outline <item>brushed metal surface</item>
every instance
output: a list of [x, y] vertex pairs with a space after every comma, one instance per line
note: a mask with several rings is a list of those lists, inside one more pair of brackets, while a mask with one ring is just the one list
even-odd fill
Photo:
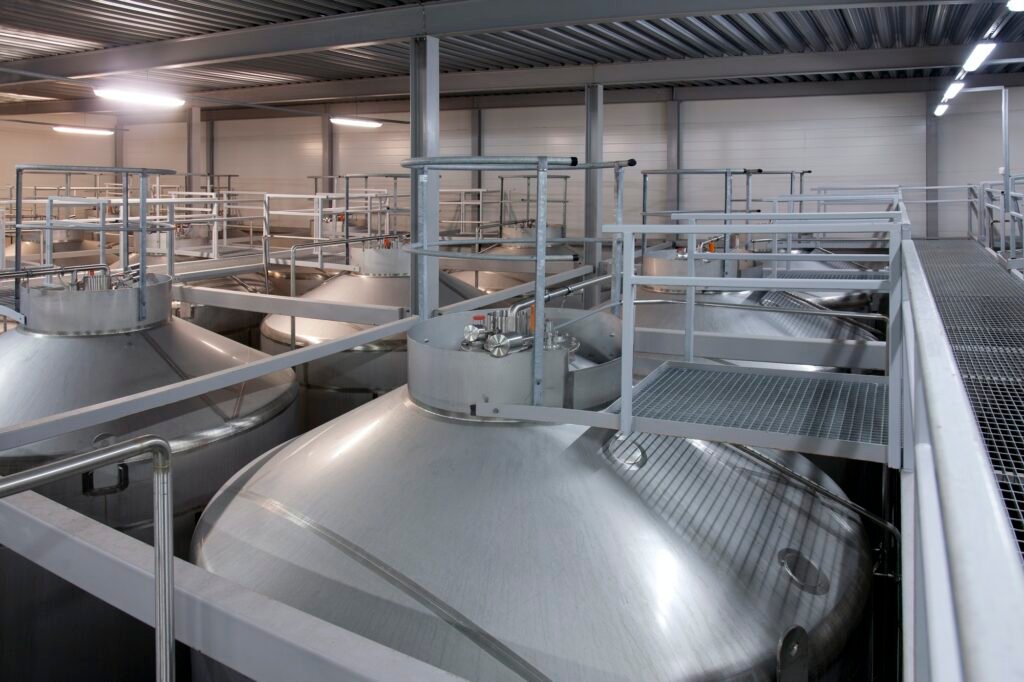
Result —
[[[33, 333], [20, 326], [0, 335], [0, 424], [4, 427], [154, 388], [261, 358], [264, 354], [181, 320], [171, 319], [152, 327], [127, 333], [78, 336]], [[4, 475], [57, 458], [144, 434], [155, 434], [170, 440], [173, 448], [175, 539], [179, 554], [184, 554], [199, 512], [221, 485], [268, 446], [293, 438], [298, 428], [298, 389], [292, 370], [279, 372], [197, 398], [0, 453], [0, 474]], [[0, 554], [0, 584], [4, 606], [0, 614], [0, 679], [78, 679], [98, 674], [105, 679], [139, 679], [152, 672], [152, 630], [9, 551]], [[144, 540], [151, 536], [152, 498], [151, 462], [128, 462], [128, 487], [105, 495], [85, 495], [81, 477], [42, 486], [37, 491], [71, 508]], [[105, 487], [117, 479], [115, 466], [94, 472], [95, 487]]]
[[171, 317], [170, 280], [169, 276], [148, 274], [145, 281], [146, 309], [144, 319], [138, 319], [139, 285], [126, 288], [88, 291], [68, 290], [57, 281], [52, 284], [33, 282], [21, 286], [21, 311], [25, 316], [25, 330], [46, 334], [81, 335], [123, 333], [161, 324]]
[[[870, 573], [869, 556], [859, 522], [726, 446], [642, 434], [605, 448], [608, 433], [576, 427], [478, 421], [441, 416], [415, 405], [403, 387], [311, 432], [249, 466], [225, 486], [203, 514], [192, 545], [196, 564], [260, 592], [468, 679], [645, 680], [773, 679], [778, 639], [797, 624], [810, 634], [818, 669], [836, 654], [863, 605]], [[803, 590], [777, 556], [784, 550], [801, 553], [829, 583], [825, 592]], [[775, 453], [789, 465], [836, 490], [833, 482], [799, 455]], [[197, 680], [231, 679], [215, 667], [196, 668]]]

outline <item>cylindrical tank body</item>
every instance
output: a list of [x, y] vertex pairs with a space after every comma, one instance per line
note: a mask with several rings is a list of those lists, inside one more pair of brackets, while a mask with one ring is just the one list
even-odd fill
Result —
[[[797, 312], [802, 310], [812, 312], [821, 309], [804, 294], [779, 291], [768, 292], [703, 290], [696, 293], [695, 324], [697, 331], [750, 337], [793, 337], [848, 340], [876, 340], [872, 330], [847, 319]], [[645, 286], [637, 288], [636, 327], [682, 330], [687, 329], [685, 288], [664, 286], [652, 287]], [[644, 263], [646, 272], [654, 271], [666, 275], [685, 275], [686, 260], [673, 258], [674, 251], [650, 253]], [[755, 365], [760, 363], [736, 360], [734, 364]], [[801, 369], [815, 369], [810, 366], [797, 366]]]
[[[473, 270], [461, 270], [451, 273], [456, 278], [487, 293], [491, 293], [535, 280], [535, 261], [508, 261], [496, 259], [474, 261], [478, 268]], [[493, 256], [520, 256], [536, 257], [536, 247], [528, 243], [510, 243], [481, 247], [482, 254]], [[535, 240], [535, 227], [505, 227], [503, 231], [503, 238], [511, 240]], [[577, 255], [567, 244], [549, 244], [545, 255], [562, 257]], [[573, 261], [553, 260], [548, 262], [545, 269], [548, 274], [554, 274], [574, 267]]]
[[[196, 325], [248, 345], [257, 345], [257, 331], [264, 317], [261, 313], [230, 308], [202, 305], [180, 304], [176, 302], [173, 307], [177, 316]], [[284, 296], [290, 295], [290, 270], [288, 266], [272, 265], [266, 274], [261, 270], [205, 280], [191, 281], [191, 285], [251, 293], [267, 293]], [[300, 295], [311, 290], [329, 278], [326, 272], [317, 268], [297, 267], [296, 272], [296, 292]], [[167, 259], [164, 254], [147, 254], [147, 266], [166, 265]], [[176, 262], [189, 262], [202, 259], [185, 258], [177, 257]], [[134, 254], [129, 258], [132, 264], [138, 264], [138, 255]], [[270, 285], [269, 293], [267, 287], [268, 280]]]
[[[1, 428], [9, 427], [43, 417], [141, 392], [264, 358], [264, 354], [171, 316], [170, 281], [166, 277], [149, 275], [147, 287], [147, 317], [141, 322], [136, 317], [137, 286], [113, 290], [77, 291], [37, 284], [21, 291], [26, 324], [0, 335]], [[293, 371], [285, 370], [201, 396], [103, 424], [0, 452], [0, 474], [6, 474], [143, 434], [155, 434], [172, 442], [176, 548], [183, 554], [199, 513], [219, 486], [270, 444], [283, 442], [297, 433], [297, 388]], [[5, 549], [0, 558], [4, 607], [1, 611], [2, 643], [1, 679], [143, 679], [152, 675], [152, 630]], [[151, 537], [152, 502], [151, 465], [147, 459], [42, 486], [37, 491], [73, 509], [146, 541]]]
[[[410, 332], [410, 383], [260, 458], [225, 486], [202, 517], [193, 544], [193, 560], [206, 569], [469, 680], [774, 680], [776, 650], [783, 635], [796, 625], [807, 629], [813, 668], [820, 669], [835, 656], [863, 606], [871, 568], [860, 521], [728, 446], [638, 433], [621, 442], [605, 430], [486, 420], [487, 403], [521, 400], [530, 393], [530, 351], [494, 358], [482, 353], [460, 352], [457, 343], [470, 316], [451, 315], [421, 323]], [[545, 402], [558, 398], [555, 382], [572, 376], [562, 350], [545, 351]], [[192, 659], [195, 680], [237, 680], [233, 673], [198, 655]], [[805, 459], [796, 454], [771, 455], [835, 491], [839, 489]]]
[[[68, 267], [101, 263], [112, 264], [117, 260], [116, 239], [107, 239], [105, 255], [100, 257], [100, 244], [99, 240], [75, 238], [67, 240], [53, 241], [53, 265]], [[38, 240], [22, 241], [21, 260], [39, 264], [42, 260], [42, 249]], [[15, 253], [14, 244], [6, 245], [5, 255], [9, 265], [12, 269]]]
[[[303, 365], [298, 371], [304, 395], [304, 409], [307, 429], [316, 426], [401, 385], [406, 382], [405, 335], [398, 335]], [[302, 297], [308, 300], [409, 307], [411, 299], [408, 255], [397, 248], [368, 249], [353, 258], [362, 268], [362, 272], [338, 275]], [[295, 317], [295, 347], [302, 347], [348, 336], [367, 329], [370, 325]], [[261, 327], [261, 349], [268, 354], [278, 354], [291, 349], [292, 317], [276, 314], [265, 317]], [[439, 301], [442, 306], [471, 298], [481, 292], [442, 273]]]

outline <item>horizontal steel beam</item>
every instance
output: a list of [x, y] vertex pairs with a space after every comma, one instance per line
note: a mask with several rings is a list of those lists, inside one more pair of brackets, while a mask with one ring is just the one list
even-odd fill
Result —
[[[178, 558], [174, 564], [175, 639], [254, 680], [278, 681], [349, 680], [355, 681], [416, 680], [451, 682], [460, 679], [434, 667], [299, 610], [266, 597]], [[25, 492], [0, 502], [0, 543], [89, 593], [147, 624], [153, 624], [153, 547], [35, 493]]]
[[[825, 82], [776, 83], [737, 85], [704, 85], [684, 87], [654, 87], [630, 89], [609, 89], [605, 91], [605, 104], [774, 98], [876, 94], [940, 91], [948, 86], [949, 78], [875, 78], [864, 80], [856, 79]], [[482, 109], [559, 106], [582, 106], [585, 101], [581, 84], [580, 89], [555, 92], [529, 92], [442, 96], [440, 108], [448, 111]], [[409, 102], [404, 93], [387, 99], [358, 97], [346, 100], [347, 81], [328, 81], [322, 84], [337, 96], [323, 94], [314, 98], [319, 102], [332, 101], [332, 112], [339, 115], [362, 115], [367, 116], [409, 112]], [[282, 98], [273, 110], [245, 107], [241, 102], [236, 106], [202, 110], [202, 121], [223, 121], [322, 115], [320, 104], [287, 103], [302, 101], [284, 91], [277, 91], [276, 99]], [[108, 100], [80, 99], [0, 104], [0, 116], [30, 115], [67, 112], [74, 113], [112, 112], [117, 110]], [[1024, 87], [1024, 73], [973, 75], [970, 82], [983, 86]], [[162, 114], [133, 111], [126, 125], [168, 121]], [[258, 104], [262, 90], [294, 87], [288, 85], [244, 89], [237, 92], [249, 92]]]
[[[18, 60], [4, 63], [3, 67], [65, 78], [91, 77], [166, 68], [180, 68], [403, 40], [424, 35], [443, 36], [523, 29], [557, 25], [576, 25], [633, 19], [847, 7], [851, 3], [821, 0], [695, 0], [683, 4], [675, 0], [636, 0], [626, 3], [616, 0], [518, 0], [514, 2], [495, 2], [491, 0], [448, 0], [288, 22], [177, 39], [86, 52]], [[23, 74], [0, 73], [0, 84], [44, 80]], [[858, 6], [884, 6], [892, 3], [877, 0], [859, 1]], [[900, 4], [915, 5], [935, 4], [928, 0], [911, 0]]]
[[[440, 88], [443, 93], [456, 94], [580, 87], [588, 82], [608, 86], [815, 74], [826, 74], [961, 66], [971, 46], [939, 46], [769, 55], [737, 56], [621, 63], [445, 73], [440, 75]], [[283, 102], [363, 99], [406, 96], [408, 92], [408, 77], [397, 76], [231, 89], [203, 92], [196, 95], [225, 102], [273, 104]], [[1024, 43], [1000, 44], [1000, 53], [1024, 57]]]
[[368, 304], [349, 304], [311, 299], [246, 292], [215, 288], [181, 285], [173, 285], [172, 296], [176, 300], [195, 305], [204, 305], [269, 314], [278, 314], [297, 317], [365, 324], [383, 324], [401, 319], [408, 313], [408, 309], [400, 307]]

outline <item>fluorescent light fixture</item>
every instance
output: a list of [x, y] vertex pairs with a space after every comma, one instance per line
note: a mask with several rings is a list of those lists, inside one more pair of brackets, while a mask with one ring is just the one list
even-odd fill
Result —
[[992, 42], [982, 42], [975, 46], [975, 47], [968, 57], [963, 66], [963, 70], [967, 72], [974, 72], [980, 67], [996, 47], [996, 43]]
[[382, 126], [383, 122], [364, 119], [341, 117], [332, 117], [330, 120], [332, 124], [358, 127], [369, 128], [378, 128]]
[[934, 116], [940, 117], [944, 115], [948, 109], [950, 105], [942, 103], [942, 104], [937, 105], [934, 111]]
[[88, 128], [69, 126], [53, 126], [52, 130], [59, 133], [76, 134], [99, 136], [109, 136], [114, 134], [113, 130], [97, 128]]
[[185, 100], [171, 94], [124, 88], [94, 88], [94, 94], [98, 97], [105, 99], [143, 106], [159, 108], [176, 108], [185, 105]]
[[949, 101], [956, 97], [965, 85], [963, 81], [955, 81], [949, 85], [943, 96], [943, 101]]
[[1013, 12], [1017, 12], [1024, 11], [1024, 0], [1009, 0], [1007, 3], [1007, 8]]

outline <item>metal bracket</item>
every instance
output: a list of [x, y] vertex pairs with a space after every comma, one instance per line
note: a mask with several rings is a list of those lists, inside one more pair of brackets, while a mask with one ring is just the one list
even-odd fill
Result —
[[779, 641], [777, 652], [777, 682], [808, 682], [810, 674], [810, 648], [807, 633], [801, 626], [795, 626], [788, 630]]
[[128, 465], [120, 462], [117, 466], [117, 480], [114, 484], [97, 488], [94, 485], [94, 471], [89, 471], [82, 474], [82, 493], [87, 496], [103, 496], [123, 491], [129, 486], [130, 482]]

